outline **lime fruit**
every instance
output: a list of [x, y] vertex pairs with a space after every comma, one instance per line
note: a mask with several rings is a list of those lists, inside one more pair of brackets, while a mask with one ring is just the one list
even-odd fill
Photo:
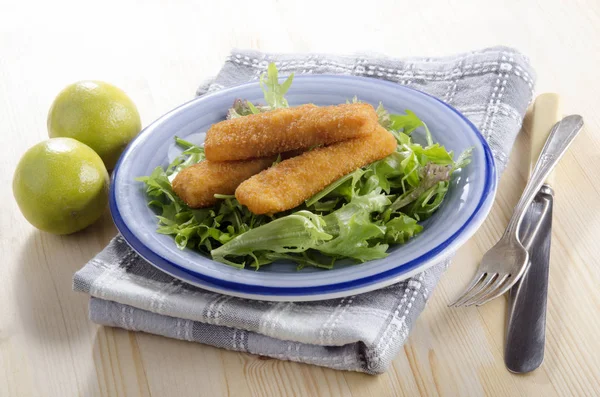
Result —
[[25, 218], [34, 226], [44, 231], [56, 234], [69, 234], [80, 230], [95, 222], [103, 213], [108, 201], [108, 192], [109, 176], [101, 158], [89, 146], [70, 138], [53, 138], [35, 145], [26, 152], [18, 163], [13, 179], [13, 193], [19, 207]]
[[141, 130], [141, 122], [137, 108], [130, 98], [119, 88], [107, 83], [98, 81], [81, 81], [68, 86], [57, 95], [49, 111], [47, 125], [50, 138], [67, 137], [75, 139], [87, 145], [97, 152], [108, 170], [113, 169], [120, 155], [126, 146]]

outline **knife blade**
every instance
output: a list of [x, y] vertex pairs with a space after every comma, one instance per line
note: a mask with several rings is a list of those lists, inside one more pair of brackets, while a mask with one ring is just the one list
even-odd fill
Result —
[[[532, 371], [540, 366], [544, 358], [545, 338], [545, 326], [552, 222], [553, 192], [550, 186], [551, 176], [549, 176], [526, 213], [519, 235], [521, 241], [529, 253], [528, 268], [521, 280], [514, 285], [509, 294], [508, 316], [504, 357], [506, 366], [511, 372], [523, 373]], [[559, 95], [547, 92], [537, 97], [534, 104], [530, 138], [531, 142], [530, 163], [532, 168], [535, 163], [552, 127], [561, 117]]]
[[532, 371], [540, 366], [543, 361], [545, 346], [545, 326], [549, 269], [553, 200], [553, 190], [547, 185], [543, 185], [527, 212], [520, 232], [521, 240], [530, 255], [529, 266], [523, 277], [510, 291], [508, 311], [509, 313], [504, 357], [506, 367], [513, 373], [524, 373]]

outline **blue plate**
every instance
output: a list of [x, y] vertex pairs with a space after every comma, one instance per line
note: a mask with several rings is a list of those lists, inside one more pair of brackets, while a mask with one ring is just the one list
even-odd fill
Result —
[[[278, 301], [296, 301], [319, 300], [358, 294], [383, 287], [407, 278], [439, 262], [458, 249], [479, 227], [490, 210], [495, 194], [497, 183], [494, 161], [488, 145], [478, 130], [460, 113], [440, 100], [419, 91], [381, 80], [348, 76], [313, 75], [296, 77], [286, 97], [291, 105], [314, 103], [318, 105], [340, 104], [355, 96], [363, 101], [376, 105], [381, 101], [391, 113], [402, 113], [406, 108], [414, 111], [430, 128], [435, 140], [456, 153], [474, 146], [472, 162], [462, 170], [454, 174], [450, 190], [438, 211], [424, 223], [424, 231], [406, 244], [390, 248], [387, 258], [356, 265], [342, 265], [332, 270], [308, 269], [296, 271], [294, 265], [287, 263], [269, 265], [257, 271], [249, 269], [237, 269], [214, 261], [192, 250], [179, 250], [171, 237], [156, 233], [156, 218], [152, 210], [147, 206], [143, 183], [134, 181], [136, 177], [150, 174], [157, 165], [165, 166], [180, 152], [174, 145], [174, 135], [199, 143], [203, 141], [205, 132], [211, 125], [224, 119], [228, 109], [235, 99], [242, 98], [255, 102], [263, 102], [262, 93], [258, 83], [251, 83], [216, 92], [191, 101], [165, 115], [141, 132], [125, 151], [113, 172], [110, 201], [110, 208], [115, 224], [129, 245], [150, 263], [163, 271], [188, 283], [213, 291], [245, 298]], [[417, 130], [415, 140], [420, 138]]]

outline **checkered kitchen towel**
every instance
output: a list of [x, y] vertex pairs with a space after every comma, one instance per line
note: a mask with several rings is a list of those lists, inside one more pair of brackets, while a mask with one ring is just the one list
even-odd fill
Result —
[[[377, 374], [385, 371], [406, 340], [411, 329], [448, 264], [448, 260], [404, 282], [370, 293], [318, 302], [280, 303], [248, 300], [217, 294], [187, 285], [157, 270], [134, 253], [118, 235], [107, 247], [74, 275], [74, 289], [91, 294], [90, 319], [96, 323], [152, 333], [238, 351], [335, 368]], [[265, 71], [269, 62], [275, 61], [281, 73], [312, 74], [346, 74], [378, 78], [409, 86], [430, 93], [451, 104], [468, 117], [481, 131], [490, 144], [500, 172], [504, 169], [516, 135], [533, 94], [534, 74], [526, 58], [514, 50], [502, 46], [450, 57], [439, 58], [393, 59], [380, 56], [341, 56], [314, 54], [269, 54], [253, 51], [235, 51], [229, 56], [217, 77], [199, 89], [198, 95], [254, 80]]]

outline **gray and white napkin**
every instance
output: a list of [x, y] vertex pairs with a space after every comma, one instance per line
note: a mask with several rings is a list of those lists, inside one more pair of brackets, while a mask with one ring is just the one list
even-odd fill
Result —
[[[386, 371], [408, 337], [409, 333], [449, 262], [445, 261], [408, 280], [380, 290], [339, 299], [300, 303], [253, 301], [210, 292], [188, 285], [157, 270], [131, 250], [121, 236], [116, 236], [107, 247], [74, 275], [74, 289], [91, 295], [90, 319], [99, 324], [146, 332], [274, 358], [303, 362], [332, 368], [377, 374]], [[254, 51], [233, 51], [216, 78], [198, 89], [199, 95], [257, 79], [266, 69], [269, 62], [275, 62], [281, 74], [345, 74], [383, 79], [422, 90], [449, 103], [469, 118], [480, 130], [492, 148], [499, 172], [503, 170], [533, 93], [534, 73], [527, 59], [515, 50], [502, 46], [450, 57], [434, 58], [394, 59], [381, 56], [364, 55], [342, 56], [319, 54], [271, 54]]]

